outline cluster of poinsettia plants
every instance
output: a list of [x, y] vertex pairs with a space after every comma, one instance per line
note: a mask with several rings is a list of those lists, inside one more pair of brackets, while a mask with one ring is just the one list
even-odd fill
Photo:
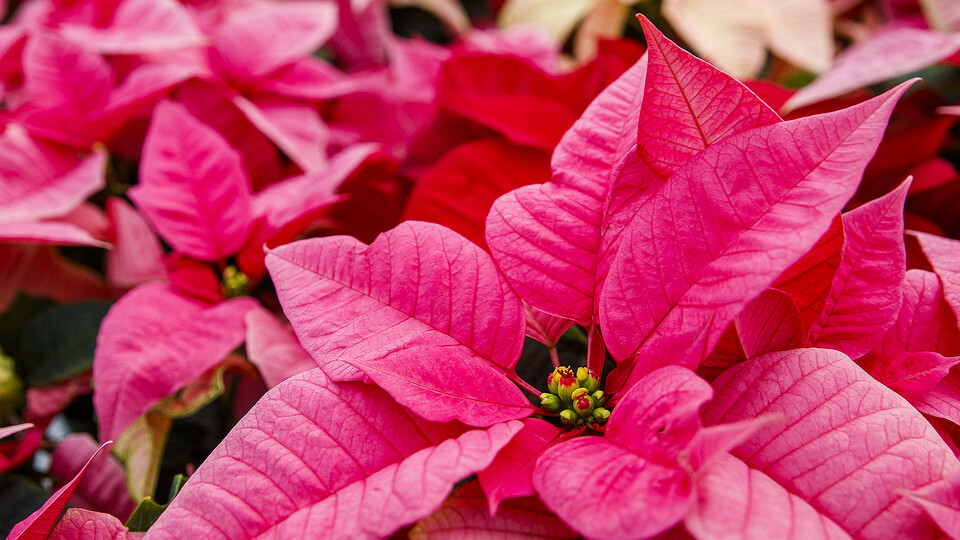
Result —
[[621, 0], [568, 1], [563, 11], [535, 1], [27, 0], [0, 4], [0, 362], [0, 526], [9, 538], [511, 537], [666, 538], [960, 538], [960, 200], [956, 132], [960, 4], [946, 1], [735, 2], [713, 15], [715, 1], [671, 0], [637, 5], [649, 19]]

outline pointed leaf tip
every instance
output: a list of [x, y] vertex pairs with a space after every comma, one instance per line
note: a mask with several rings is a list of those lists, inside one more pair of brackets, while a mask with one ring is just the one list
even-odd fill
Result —
[[648, 65], [638, 126], [637, 147], [640, 156], [662, 178], [666, 179], [702, 149], [732, 134], [756, 127], [781, 122], [779, 116], [743, 84], [710, 64], [687, 52], [668, 39], [643, 15], [638, 14], [648, 45]]
[[460, 423], [438, 424], [424, 420], [403, 407], [376, 386], [363, 383], [332, 383], [319, 368], [291, 377], [267, 393], [202, 464], [152, 528], [146, 538], [210, 538], [239, 539], [269, 536], [301, 538], [305, 530], [349, 538], [383, 537], [432, 513], [451, 492], [456, 482], [484, 469], [522, 426], [513, 420], [484, 430], [465, 430]]
[[277, 288], [278, 297], [300, 340], [318, 363], [338, 379], [360, 379], [360, 371], [335, 359], [348, 358], [359, 363], [371, 364], [411, 347], [443, 347], [443, 355], [431, 354], [428, 360], [438, 369], [465, 357], [510, 369], [517, 361], [523, 341], [525, 323], [521, 302], [510, 288], [487, 253], [448, 228], [430, 223], [408, 221], [380, 235], [368, 246], [351, 237], [340, 236], [294, 242], [267, 252], [266, 264]]
[[235, 254], [246, 239], [251, 225], [251, 187], [239, 154], [219, 133], [194, 117], [181, 105], [165, 100], [156, 107], [144, 144], [143, 158], [140, 165], [140, 183], [129, 191], [130, 197], [151, 222], [159, 234], [179, 252], [204, 261], [221, 260]]
[[16, 425], [0, 428], [0, 439], [8, 437], [12, 435], [31, 428], [35, 425], [31, 423], [22, 423]]
[[53, 530], [60, 518], [68, 501], [92, 463], [96, 460], [101, 453], [113, 446], [113, 441], [107, 441], [99, 448], [75, 477], [51, 496], [49, 500], [39, 509], [15, 526], [11, 531], [8, 537], [9, 540], [38, 540], [47, 538]]
[[933, 537], [932, 526], [918, 506], [900, 496], [898, 491], [918, 489], [960, 472], [960, 463], [929, 422], [905, 400], [869, 376], [843, 353], [825, 349], [797, 349], [790, 351], [771, 353], [731, 367], [713, 383], [717, 395], [703, 412], [704, 423], [710, 425], [752, 418], [763, 411], [782, 414], [782, 420], [762, 429], [732, 452], [749, 466], [763, 472], [789, 492], [799, 496], [850, 533], [862, 538]]
[[657, 336], [708, 333], [705, 350], [712, 350], [729, 323], [747, 303], [762, 292], [817, 242], [855, 191], [865, 167], [879, 143], [897, 98], [914, 82], [910, 80], [887, 93], [847, 109], [755, 128], [728, 137], [702, 150], [675, 173], [638, 211], [617, 253], [601, 295], [600, 318], [609, 350], [618, 361], [629, 358], [649, 339]]
[[[637, 117], [641, 107], [647, 60], [645, 55], [600, 94], [562, 138], [551, 158], [552, 180], [546, 184], [525, 186], [503, 195], [494, 202], [486, 221], [486, 239], [493, 257], [513, 288], [530, 305], [549, 314], [573, 319], [586, 327], [590, 326], [599, 296], [599, 286], [606, 273], [615, 236], [623, 229], [625, 217], [615, 222], [611, 214], [632, 214], [632, 208], [611, 207], [607, 204], [609, 195], [617, 184], [629, 184], [629, 196], [659, 183], [660, 179], [638, 157], [636, 151]], [[625, 167], [630, 182], [622, 181], [618, 172]]]
[[875, 347], [896, 321], [902, 302], [902, 291], [906, 268], [906, 254], [903, 239], [904, 227], [903, 208], [911, 182], [909, 177], [898, 188], [886, 195], [842, 215], [845, 241], [842, 257], [823, 311], [811, 326], [807, 342], [812, 346], [841, 350], [853, 359], [858, 359]]

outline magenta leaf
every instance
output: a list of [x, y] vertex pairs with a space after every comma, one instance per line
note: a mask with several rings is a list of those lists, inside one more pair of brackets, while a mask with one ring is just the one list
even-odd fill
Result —
[[534, 418], [523, 420], [524, 426], [496, 457], [488, 468], [476, 474], [486, 496], [485, 506], [489, 506], [489, 515], [495, 515], [503, 500], [532, 495], [535, 493], [532, 483], [532, 477], [536, 461], [548, 447], [559, 440], [562, 431], [546, 421]]
[[[689, 512], [693, 501], [691, 496], [693, 481], [689, 470], [680, 465], [678, 457], [687, 448], [701, 426], [699, 410], [713, 394], [709, 384], [689, 370], [675, 366], [668, 366], [640, 379], [616, 405], [606, 427], [606, 437], [583, 437], [562, 442], [547, 449], [534, 469], [533, 484], [544, 503], [567, 523], [588, 537], [615, 538], [632, 538], [652, 536], [673, 527]], [[571, 482], [570, 471], [576, 471], [578, 478], [590, 478], [589, 482]]]
[[456, 482], [486, 467], [496, 454], [522, 426], [519, 422], [502, 423], [487, 430], [462, 431], [457, 425], [430, 423], [407, 411], [376, 387], [360, 383], [333, 384], [318, 368], [287, 380], [266, 394], [203, 463], [149, 532], [147, 538], [176, 537], [241, 539], [270, 534], [282, 537], [304, 537], [310, 531], [345, 537], [386, 537], [402, 526], [424, 518], [440, 506]]
[[246, 338], [246, 347], [248, 359], [258, 369], [267, 387], [271, 388], [290, 377], [316, 367], [314, 360], [302, 347], [291, 329], [285, 326], [268, 310], [256, 306], [246, 314], [245, 323], [247, 331]]
[[724, 455], [699, 478], [696, 485], [696, 503], [684, 522], [687, 529], [697, 538], [777, 538], [803, 540], [851, 538], [848, 534], [835, 523], [762, 472], [751, 468], [732, 456]]
[[4, 474], [12, 471], [21, 465], [33, 456], [38, 449], [43, 434], [42, 430], [38, 428], [28, 430], [19, 440], [0, 442], [0, 474]]
[[93, 398], [102, 438], [114, 438], [158, 402], [186, 385], [217, 364], [245, 339], [244, 316], [257, 304], [252, 298], [238, 298], [211, 307], [179, 295], [165, 284], [147, 284], [130, 291], [114, 304], [101, 324], [94, 361], [93, 372], [96, 383]]
[[345, 179], [359, 167], [365, 160], [376, 152], [378, 146], [371, 144], [357, 144], [341, 151], [321, 170], [288, 178], [268, 186], [254, 195], [252, 202], [252, 210], [255, 218], [263, 218], [271, 235], [275, 233], [287, 225], [329, 205], [340, 199], [335, 193]]
[[355, 2], [348, 0], [337, 0], [339, 20], [339, 27], [331, 43], [333, 49], [347, 67], [353, 70], [367, 68], [384, 63], [385, 42], [389, 37], [389, 18], [387, 6], [381, 3], [368, 0]]
[[[359, 378], [359, 371], [339, 364], [337, 358], [370, 364], [413, 346], [438, 347], [445, 367], [470, 358], [486, 359], [506, 370], [516, 364], [523, 343], [524, 321], [521, 303], [499, 273], [490, 256], [455, 233], [439, 225], [417, 222], [406, 222], [379, 236], [369, 247], [350, 237], [333, 237], [295, 242], [268, 252], [267, 263], [280, 300], [303, 345], [324, 369], [334, 373], [335, 378]], [[429, 363], [442, 360], [426, 358]]]
[[56, 491], [44, 505], [14, 527], [8, 536], [8, 540], [43, 540], [49, 537], [66, 506], [67, 502], [81, 480], [94, 461], [104, 449], [112, 446], [113, 442], [107, 442], [102, 445], [72, 480]]
[[0, 429], [0, 439], [8, 437], [12, 435], [31, 428], [35, 426], [30, 423], [22, 423], [17, 425], [7, 426]]
[[[690, 510], [692, 503], [692, 481], [689, 474], [677, 465], [666, 465], [646, 459], [601, 437], [582, 437], [563, 442], [549, 448], [538, 461], [533, 478], [534, 486], [546, 505], [570, 526], [588, 537], [613, 539], [647, 537], [661, 533], [679, 522]], [[571, 471], [577, 471], [572, 479]]]
[[618, 163], [634, 153], [630, 139], [636, 132], [634, 122], [640, 108], [646, 61], [642, 59], [597, 97], [561, 140], [552, 157], [553, 181], [542, 185], [524, 187], [503, 195], [494, 203], [486, 222], [486, 239], [495, 260], [519, 295], [533, 307], [551, 314], [572, 319], [589, 327], [595, 311], [604, 206], [609, 187], [615, 181], [614, 170]]
[[714, 349], [705, 357], [700, 359], [697, 368], [702, 376], [709, 379], [713, 379], [726, 368], [747, 359], [747, 355], [744, 351], [741, 343], [741, 339], [737, 332], [735, 324], [731, 324], [724, 332]]
[[113, 74], [105, 59], [77, 44], [51, 34], [42, 32], [31, 36], [25, 47], [23, 60], [24, 70], [24, 90], [31, 102], [46, 108], [62, 110], [67, 117], [77, 118], [85, 116], [89, 112], [106, 107], [112, 86]]
[[[410, 344], [381, 358], [368, 361], [339, 357], [340, 361], [356, 367], [405, 407], [431, 421], [444, 422], [456, 419], [470, 426], [486, 427], [501, 422], [530, 416], [535, 409], [517, 386], [489, 361], [476, 355], [446, 354], [444, 345], [428, 343], [424, 345]], [[463, 347], [457, 343], [453, 348]]]
[[126, 540], [130, 538], [140, 538], [140, 535], [130, 535], [127, 527], [115, 517], [109, 514], [96, 512], [79, 508], [68, 508], [51, 533], [51, 537], [60, 540]]
[[370, 82], [374, 75], [362, 73], [346, 75], [327, 62], [313, 57], [305, 57], [281, 68], [273, 73], [268, 78], [258, 81], [254, 85], [258, 91], [288, 97], [293, 99], [325, 101], [362, 91]]
[[944, 298], [956, 317], [960, 317], [960, 241], [923, 233], [913, 233], [919, 242], [922, 249], [942, 284]]
[[801, 312], [803, 325], [803, 338], [805, 339], [811, 324], [822, 312], [826, 304], [826, 300], [831, 290], [836, 272], [841, 262], [844, 243], [844, 233], [842, 220], [839, 213], [834, 219], [829, 228], [813, 247], [779, 277], [773, 286], [787, 293], [793, 298]]
[[663, 179], [668, 178], [699, 151], [729, 135], [756, 127], [781, 122], [780, 117], [743, 84], [709, 64], [682, 50], [669, 40], [645, 17], [639, 16], [648, 45], [648, 62], [644, 91], [643, 106], [640, 111], [637, 149], [642, 159]]
[[556, 347], [557, 343], [563, 334], [575, 324], [571, 320], [550, 315], [524, 304], [524, 309], [526, 324], [526, 335], [549, 347]]
[[960, 374], [948, 374], [931, 390], [921, 398], [916, 404], [917, 409], [926, 414], [948, 420], [960, 426]]
[[[314, 530], [328, 526], [349, 537], [369, 536], [374, 537], [385, 537], [397, 529], [398, 525], [415, 521], [435, 510], [446, 498], [457, 482], [487, 465], [499, 449], [506, 443], [519, 427], [517, 423], [497, 424], [486, 431], [470, 431], [456, 439], [445, 441], [435, 447], [419, 451], [398, 464], [380, 470], [364, 480], [350, 485], [313, 507], [303, 508], [276, 526], [279, 537], [288, 537], [304, 530]], [[392, 487], [395, 491], [387, 493]]]
[[74, 42], [83, 43], [100, 53], [107, 54], [146, 54], [162, 52], [173, 49], [202, 46], [206, 39], [194, 23], [184, 6], [174, 0], [125, 0], [119, 3], [110, 24], [103, 28], [92, 26], [68, 23], [60, 25], [58, 31]]
[[120, 85], [114, 88], [110, 95], [108, 106], [96, 115], [110, 122], [119, 123], [127, 121], [129, 116], [138, 112], [138, 108], [175, 86], [197, 75], [200, 70], [191, 66], [145, 64], [136, 68], [128, 74]]
[[936, 522], [944, 532], [952, 538], [960, 537], [960, 475], [955, 474], [937, 483], [906, 494], [911, 500], [921, 505], [924, 509]]
[[75, 153], [62, 147], [34, 140], [18, 125], [8, 125], [0, 137], [0, 218], [0, 223], [21, 222], [63, 216], [76, 208], [105, 185], [104, 174], [107, 158], [105, 152], [95, 152], [81, 161], [76, 160]]
[[550, 538], [573, 538], [577, 535], [535, 498], [514, 499], [503, 503], [494, 516], [488, 511], [486, 497], [475, 481], [465, 485], [453, 493], [436, 512], [418, 522], [410, 534], [410, 539], [453, 540], [474, 536], [484, 537], [498, 534], [515, 540]]
[[618, 403], [606, 427], [606, 439], [636, 453], [655, 460], [674, 459], [688, 445], [701, 426], [699, 415], [700, 408], [714, 395], [710, 385], [691, 371], [677, 366], [667, 366], [646, 376], [630, 389]]
[[362, 142], [342, 150], [328, 162], [324, 168], [318, 171], [287, 178], [272, 184], [255, 194], [252, 203], [254, 226], [243, 248], [237, 256], [238, 265], [249, 276], [258, 276], [267, 273], [264, 264], [264, 245], [271, 246], [284, 243], [302, 232], [307, 224], [321, 216], [333, 205], [349, 196], [336, 193], [344, 181], [360, 168], [367, 159], [376, 154], [378, 145]]
[[745, 307], [743, 311], [735, 320], [736, 328], [748, 359], [770, 352], [785, 350], [801, 346], [803, 342], [801, 313], [792, 298], [786, 293], [777, 289], [767, 289]]
[[337, 6], [331, 2], [314, 2], [295, 1], [280, 3], [263, 2], [249, 5], [242, 9], [234, 10], [216, 30], [213, 39], [218, 67], [227, 74], [241, 81], [261, 78], [292, 62], [310, 55], [332, 36], [337, 26]]
[[874, 351], [879, 352], [889, 352], [906, 351], [911, 352], [934, 351], [947, 356], [960, 356], [960, 333], [956, 317], [943, 297], [943, 288], [936, 274], [923, 270], [911, 269], [906, 272], [903, 289], [903, 300], [897, 320]]
[[313, 107], [284, 99], [267, 96], [248, 98], [237, 94], [232, 97], [233, 102], [257, 128], [271, 139], [287, 156], [305, 171], [310, 172], [322, 170], [327, 160], [326, 149], [330, 136], [319, 114]]
[[765, 414], [754, 418], [730, 423], [711, 426], [700, 429], [680, 455], [678, 459], [693, 471], [706, 470], [762, 428], [780, 420], [780, 416], [773, 414]]
[[870, 351], [895, 322], [902, 302], [902, 290], [906, 267], [906, 256], [903, 238], [903, 206], [911, 183], [907, 180], [893, 192], [842, 215], [845, 242], [842, 259], [834, 278], [834, 282], [823, 311], [811, 326], [807, 342], [812, 346], [838, 349], [855, 360]]
[[121, 198], [111, 197], [106, 201], [106, 210], [113, 227], [113, 241], [114, 249], [107, 254], [107, 275], [111, 284], [122, 287], [131, 287], [149, 281], [166, 279], [166, 271], [163, 261], [163, 252], [160, 243], [140, 214]]
[[0, 242], [9, 243], [38, 244], [73, 245], [82, 245], [98, 247], [108, 247], [107, 243], [97, 240], [86, 231], [72, 224], [56, 221], [43, 221], [39, 222], [0, 223]]
[[[460, 144], [442, 156], [419, 178], [404, 209], [404, 218], [438, 223], [453, 229], [481, 247], [486, 247], [485, 222], [494, 201], [503, 194], [522, 186], [549, 180], [549, 152], [519, 146], [501, 138], [486, 137]], [[436, 138], [447, 137], [464, 129], [458, 122], [458, 128], [441, 131]]]
[[960, 464], [932, 426], [908, 402], [867, 375], [841, 352], [821, 349], [802, 349], [771, 353], [730, 368], [713, 383], [717, 395], [703, 413], [704, 423], [713, 424], [749, 419], [762, 412], [782, 415], [780, 420], [764, 428], [732, 452], [751, 468], [762, 472], [854, 536], [865, 538], [885, 538], [901, 536], [931, 536], [933, 525], [918, 507], [900, 496], [901, 491], [924, 487], [960, 470]]
[[[107, 512], [125, 521], [137, 506], [127, 491], [126, 480], [123, 468], [114, 457], [109, 454], [90, 467], [88, 479], [78, 485], [70, 501], [71, 505], [98, 511]], [[67, 479], [72, 478], [84, 467], [87, 462], [98, 450], [98, 444], [88, 433], [72, 433], [60, 441], [53, 453], [49, 472], [59, 480], [54, 486], [66, 483]]]
[[[608, 391], [617, 391], [631, 388], [634, 384], [655, 371], [666, 366], [681, 366], [691, 370], [696, 369], [707, 355], [705, 348], [706, 329], [702, 329], [699, 333], [692, 331], [652, 338], [646, 343], [638, 354], [619, 362], [609, 376], [606, 384]], [[741, 353], [731, 364], [744, 358], [736, 333], [732, 331], [724, 333], [735, 343], [737, 353]]]
[[937, 385], [948, 373], [951, 367], [960, 363], [960, 356], [946, 357], [936, 352], [928, 351], [911, 352], [899, 351], [881, 354], [871, 354], [864, 358], [861, 365], [869, 374], [913, 403], [920, 399]]
[[960, 49], [960, 33], [943, 33], [915, 28], [901, 27], [883, 29], [872, 36], [851, 46], [837, 56], [832, 67], [812, 83], [799, 90], [784, 106], [784, 110], [791, 110], [845, 94], [863, 87], [923, 69], [948, 57]]
[[[494, 205], [487, 219], [487, 240], [496, 261], [520, 296], [537, 309], [591, 326], [599, 305], [600, 290], [621, 239], [621, 234], [653, 188], [662, 183], [662, 179], [699, 150], [726, 135], [765, 123], [779, 121], [779, 117], [742, 85], [670, 44], [653, 27], [646, 27], [650, 39], [658, 44], [645, 61], [638, 62], [599, 96], [561, 140], [552, 158], [553, 180], [548, 184], [523, 188], [504, 195]], [[699, 132], [697, 146], [681, 152], [673, 141], [679, 136], [671, 130], [682, 124], [684, 132]], [[724, 107], [734, 94], [739, 103], [714, 115], [719, 105], [698, 99], [695, 104], [682, 96], [719, 94]], [[662, 87], [664, 91], [651, 96], [645, 92]]]
[[827, 231], [835, 215], [853, 195], [869, 157], [878, 144], [895, 101], [911, 83], [905, 83], [894, 90], [865, 103], [836, 112], [765, 126], [734, 135], [706, 148], [674, 174], [643, 207], [627, 231], [602, 292], [600, 315], [605, 340], [614, 358], [621, 360], [633, 355], [650, 336], [707, 329], [707, 353], [742, 307], [768, 287]]
[[182, 106], [169, 102], [164, 102], [156, 107], [144, 146], [144, 153], [140, 168], [139, 184], [130, 190], [130, 196], [164, 239], [178, 251], [201, 260], [222, 260], [236, 252], [245, 240], [250, 228], [250, 209], [251, 189], [237, 152], [217, 133], [194, 118]]
[[197, 119], [216, 130], [241, 155], [244, 167], [248, 174], [254, 191], [258, 191], [270, 183], [281, 179], [286, 174], [282, 171], [281, 154], [275, 145], [247, 119], [225, 95], [222, 88], [198, 81], [188, 81], [177, 90], [177, 100]]

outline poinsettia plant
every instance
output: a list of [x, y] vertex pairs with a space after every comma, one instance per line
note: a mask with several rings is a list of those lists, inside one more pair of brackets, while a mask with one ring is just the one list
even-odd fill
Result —
[[[898, 319], [904, 276], [902, 205], [906, 187], [841, 216], [880, 140], [887, 118], [906, 86], [847, 109], [786, 122], [740, 83], [675, 47], [646, 22], [649, 53], [595, 101], [554, 150], [552, 182], [513, 190], [496, 201], [485, 225], [490, 254], [442, 226], [409, 221], [365, 245], [349, 237], [303, 240], [268, 251], [267, 265], [300, 343], [320, 366], [283, 382], [257, 404], [202, 466], [150, 531], [149, 535], [248, 537], [322, 530], [337, 536], [384, 536], [431, 515], [460, 480], [475, 473], [485, 496], [459, 501], [490, 508], [462, 526], [482, 531], [508, 525], [531, 535], [540, 527], [569, 527], [589, 537], [650, 537], [681, 527], [694, 536], [793, 530], [798, 537], [932, 535], [938, 525], [914, 498], [949, 480], [960, 468], [952, 450], [912, 404], [859, 367], [854, 361], [873, 349]], [[565, 326], [557, 318], [577, 323], [587, 335], [588, 349], [580, 367], [555, 364], [535, 381], [524, 380], [516, 372], [529, 320], [551, 349]], [[710, 384], [693, 370], [718, 360], [712, 353], [730, 331], [745, 355]], [[536, 494], [543, 503], [535, 520], [521, 522], [509, 501]], [[765, 314], [776, 311], [796, 326], [770, 324]], [[916, 377], [919, 363], [902, 365], [898, 377]], [[767, 503], [763, 515], [750, 504], [758, 496]]]
[[[656, 537], [959, 537], [960, 399], [956, 218], [955, 101], [944, 74], [956, 50], [956, 16], [947, 2], [827, 1], [759, 8], [738, 19], [702, 15], [714, 6], [689, 0], [641, 4], [642, 18], [621, 0], [569, 2], [559, 11], [541, 2], [365, 1], [30, 0], [12, 3], [0, 40], [0, 420], [0, 527], [14, 538], [511, 536], [617, 538]], [[666, 34], [732, 70], [768, 79], [741, 82], [667, 40]], [[931, 64], [928, 83], [892, 78]], [[830, 34], [842, 37], [831, 63]]]

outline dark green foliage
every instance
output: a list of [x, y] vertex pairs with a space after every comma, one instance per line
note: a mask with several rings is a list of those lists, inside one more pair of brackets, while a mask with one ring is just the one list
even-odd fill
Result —
[[144, 498], [139, 504], [125, 524], [131, 532], [146, 532], [159, 517], [187, 481], [187, 477], [179, 473], [175, 478], [171, 487], [168, 502], [165, 504], [159, 504], [150, 497]]
[[47, 501], [49, 494], [37, 483], [23, 476], [14, 474], [2, 474], [0, 478], [0, 536], [5, 537], [15, 525], [37, 510]]
[[21, 335], [20, 355], [15, 358], [29, 386], [45, 386], [63, 381], [91, 369], [99, 326], [113, 302], [107, 301], [84, 301], [49, 308], [34, 316]]

